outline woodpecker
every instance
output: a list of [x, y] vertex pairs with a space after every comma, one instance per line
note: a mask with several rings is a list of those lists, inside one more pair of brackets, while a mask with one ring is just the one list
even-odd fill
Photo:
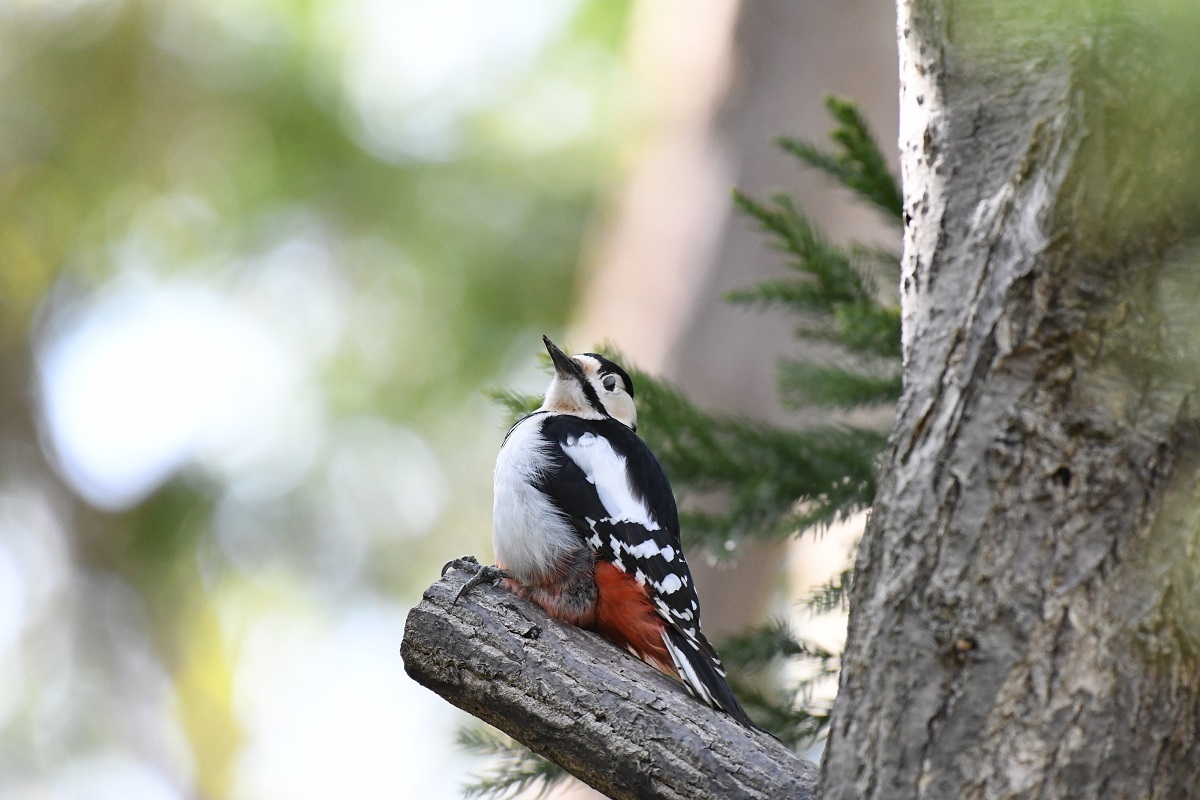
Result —
[[751, 727], [755, 727], [725, 681], [725, 671], [715, 650], [701, 631], [697, 594], [680, 544], [679, 517], [671, 487], [657, 459], [638, 435], [633, 381], [625, 370], [606, 357], [591, 352], [568, 358], [548, 337], [542, 337], [556, 369], [541, 407], [516, 423], [503, 440], [495, 468], [493, 545], [497, 564], [512, 591], [540, 605], [550, 616], [593, 631], [683, 683], [694, 696]]

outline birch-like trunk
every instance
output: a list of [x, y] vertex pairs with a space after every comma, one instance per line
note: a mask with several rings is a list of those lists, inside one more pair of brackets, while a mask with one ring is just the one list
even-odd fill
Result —
[[900, 0], [902, 162], [907, 222], [902, 290], [906, 384], [872, 516], [858, 554], [847, 648], [822, 777], [824, 798], [1200, 798], [1200, 398], [1191, 396], [1200, 378], [1197, 232], [1200, 228], [1200, 7], [1194, 2], [1011, 2]]

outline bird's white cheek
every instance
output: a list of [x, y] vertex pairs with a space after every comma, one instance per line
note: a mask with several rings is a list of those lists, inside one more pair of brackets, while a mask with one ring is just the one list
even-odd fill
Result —
[[611, 415], [616, 419], [631, 428], [636, 429], [637, 419], [636, 407], [633, 401], [628, 395], [622, 394], [618, 394], [611, 399], [606, 405]]

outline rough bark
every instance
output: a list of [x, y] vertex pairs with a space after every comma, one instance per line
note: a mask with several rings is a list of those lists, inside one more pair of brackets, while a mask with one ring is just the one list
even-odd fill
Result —
[[859, 550], [852, 596], [849, 637], [821, 782], [825, 798], [1200, 798], [1200, 628], [1197, 624], [1198, 482], [1195, 345], [1198, 123], [1195, 4], [1005, 3], [900, 0], [901, 144], [907, 223], [902, 289], [906, 383], [870, 523]]
[[455, 705], [502, 730], [610, 797], [685, 800], [712, 798], [815, 798], [816, 766], [799, 758], [767, 734], [750, 730], [690, 697], [681, 685], [591, 633], [549, 619], [541, 609], [501, 588], [481, 584], [454, 605], [452, 599], [469, 574], [454, 569], [427, 590], [421, 603], [409, 613], [401, 651], [408, 674]]

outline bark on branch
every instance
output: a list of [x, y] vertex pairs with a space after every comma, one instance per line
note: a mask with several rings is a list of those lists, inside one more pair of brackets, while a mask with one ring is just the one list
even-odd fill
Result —
[[591, 786], [613, 798], [663, 798], [698, 800], [705, 798], [815, 798], [817, 766], [799, 758], [768, 734], [752, 731], [692, 698], [681, 685], [593, 634], [552, 620], [538, 607], [501, 588], [481, 584], [453, 605], [452, 598], [470, 574], [452, 569], [425, 592], [421, 603], [409, 613], [401, 650], [406, 670], [414, 680], [554, 761]]

